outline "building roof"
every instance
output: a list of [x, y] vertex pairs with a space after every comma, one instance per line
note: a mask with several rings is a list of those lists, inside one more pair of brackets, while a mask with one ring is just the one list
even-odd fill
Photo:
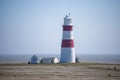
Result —
[[40, 60], [52, 60], [58, 57], [44, 57]]
[[37, 56], [35, 55], [34, 54], [31, 58], [31, 59], [35, 59], [38, 60]]

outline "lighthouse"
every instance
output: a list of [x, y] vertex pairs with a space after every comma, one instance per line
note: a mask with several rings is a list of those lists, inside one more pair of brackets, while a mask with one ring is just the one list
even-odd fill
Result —
[[61, 48], [61, 53], [60, 62], [63, 63], [75, 63], [75, 53], [74, 44], [73, 31], [72, 19], [70, 15], [71, 14], [65, 16], [67, 17], [64, 18], [63, 31], [62, 39]]

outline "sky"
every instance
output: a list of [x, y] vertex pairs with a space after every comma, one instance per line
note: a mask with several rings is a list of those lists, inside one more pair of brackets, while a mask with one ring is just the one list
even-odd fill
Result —
[[72, 18], [72, 23], [73, 23], [75, 50], [76, 54], [120, 54], [120, 0], [0, 0], [0, 54], [60, 54], [61, 48], [62, 34], [62, 30], [63, 20], [65, 16], [66, 15], [70, 13]]

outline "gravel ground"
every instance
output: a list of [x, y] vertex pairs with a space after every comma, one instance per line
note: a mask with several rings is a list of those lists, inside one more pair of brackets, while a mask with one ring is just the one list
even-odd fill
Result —
[[120, 80], [120, 64], [105, 64], [89, 63], [80, 63], [76, 64], [34, 64], [36, 65], [29, 64], [31, 65], [27, 64], [0, 64], [0, 80]]

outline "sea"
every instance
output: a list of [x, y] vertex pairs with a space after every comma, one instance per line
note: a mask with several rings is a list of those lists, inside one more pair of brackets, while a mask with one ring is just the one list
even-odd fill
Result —
[[[101, 63], [116, 64], [120, 64], [120, 54], [108, 54], [110, 55], [106, 54], [76, 54], [76, 57], [79, 57], [81, 63], [82, 62], [88, 62]], [[17, 64], [22, 63], [28, 63], [29, 60], [30, 62], [31, 57], [35, 54], [0, 54], [0, 64], [12, 64], [16, 63], [14, 64], [19, 63]], [[43, 57], [58, 57], [56, 58], [60, 59], [60, 54], [36, 54], [36, 56], [37, 56], [39, 60]]]

